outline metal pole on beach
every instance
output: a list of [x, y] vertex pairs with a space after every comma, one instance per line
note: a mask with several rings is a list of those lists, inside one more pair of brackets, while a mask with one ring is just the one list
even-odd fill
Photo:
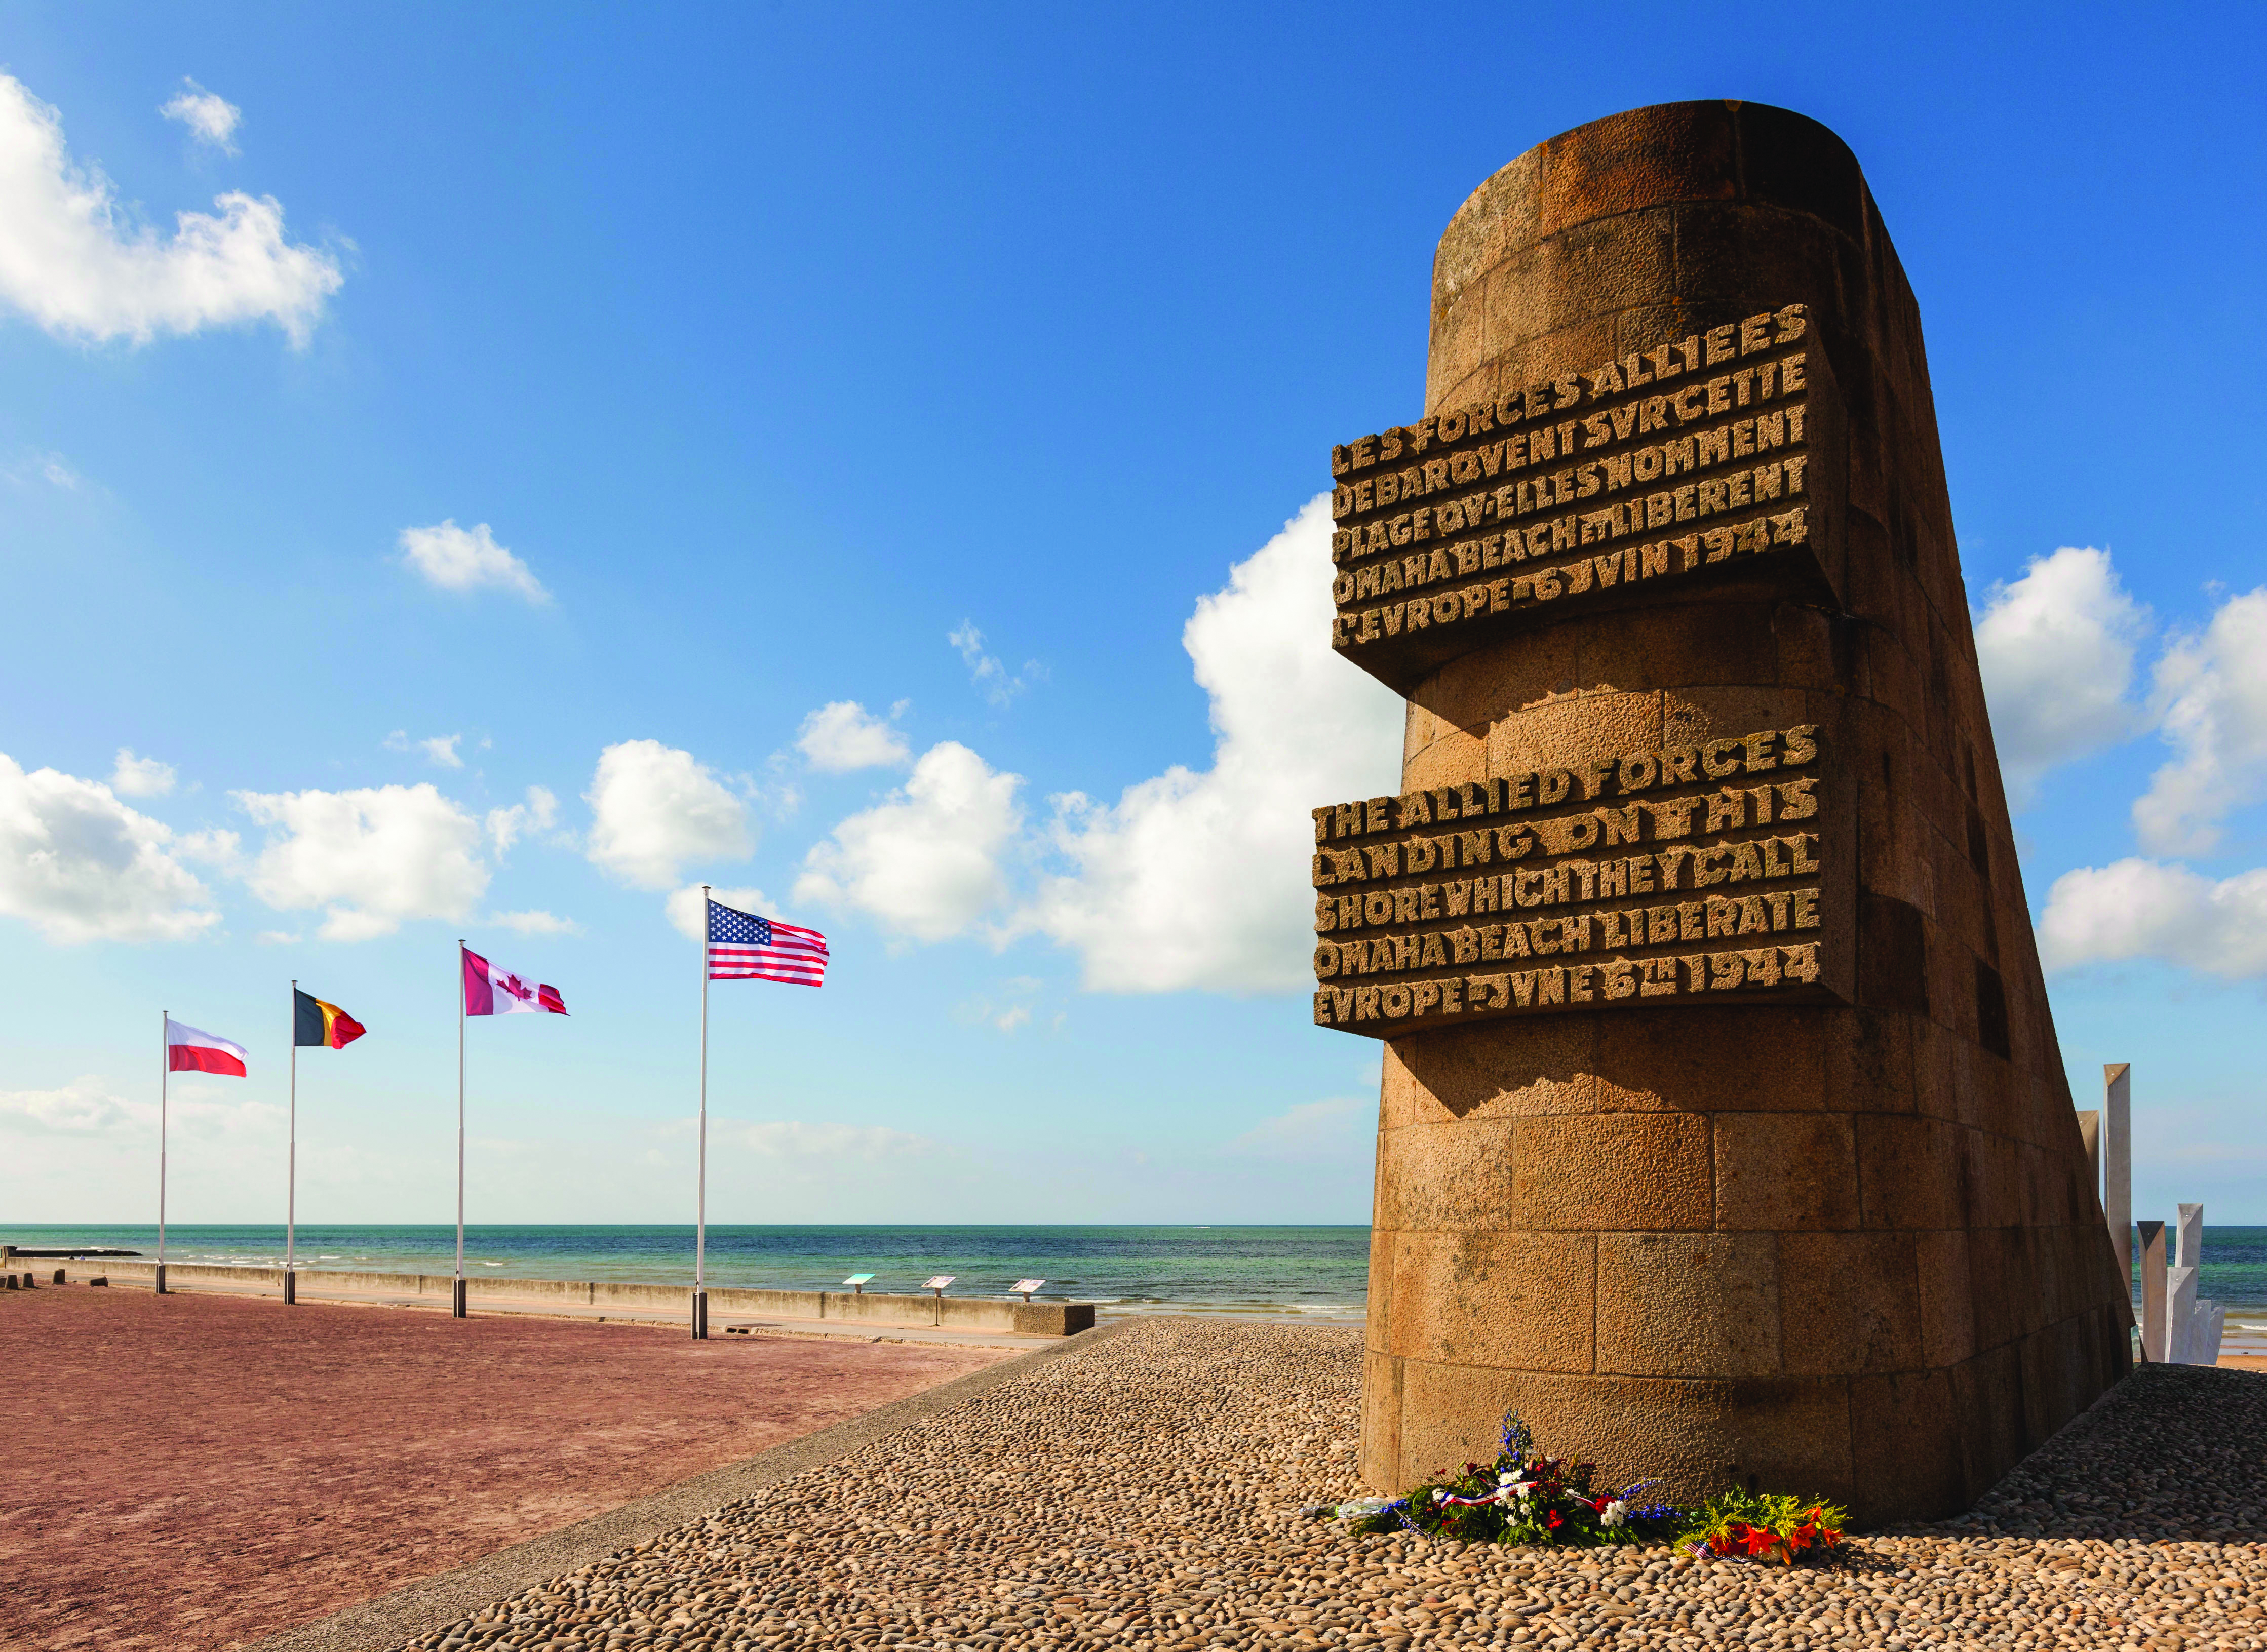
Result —
[[696, 1216], [696, 1274], [693, 1297], [692, 1337], [696, 1340], [708, 1340], [707, 1296], [705, 1289], [705, 1207], [706, 1099], [709, 982], [708, 950], [710, 885], [702, 885], [701, 963], [701, 1012]]
[[158, 1228], [158, 1252], [155, 1272], [155, 1293], [166, 1294], [165, 1256], [166, 1221], [165, 1191], [166, 1175], [166, 1146], [170, 1073], [170, 1010], [161, 1010], [161, 1114]]
[[282, 1286], [284, 1305], [294, 1305], [296, 1299], [295, 1246], [296, 1220], [296, 1120], [297, 979], [292, 980], [292, 1015], [289, 1038], [290, 1050], [287, 1138], [287, 1249]]
[[2105, 1098], [2102, 1127], [2104, 1172], [2104, 1213], [2123, 1287], [2130, 1293], [2134, 1273], [2131, 1140], [2131, 1066], [2128, 1062], [2104, 1064]]
[[465, 1085], [465, 941], [460, 936], [459, 964], [455, 988], [459, 1011], [459, 1112], [457, 1134], [457, 1201], [455, 1275], [452, 1289], [452, 1317], [462, 1318], [468, 1313], [464, 1269]]

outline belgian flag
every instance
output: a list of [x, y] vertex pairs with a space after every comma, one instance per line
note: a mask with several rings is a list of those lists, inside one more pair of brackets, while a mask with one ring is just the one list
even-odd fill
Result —
[[340, 1048], [365, 1034], [366, 1029], [336, 1005], [315, 998], [303, 991], [295, 990], [295, 1014], [294, 1045]]

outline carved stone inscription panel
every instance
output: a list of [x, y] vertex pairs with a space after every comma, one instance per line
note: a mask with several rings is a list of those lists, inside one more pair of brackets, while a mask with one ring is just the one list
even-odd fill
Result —
[[1592, 600], [1757, 554], [1815, 549], [1812, 452], [1818, 440], [1806, 306], [1794, 303], [1731, 324], [1332, 448], [1334, 648], [1399, 687], [1441, 657], [1479, 644], [1491, 620], [1564, 612], [1557, 604]]
[[1846, 997], [1851, 963], [1850, 845], [1816, 725], [1803, 723], [1405, 794], [1315, 809], [1316, 1024], [1382, 1037], [1480, 1017], [1774, 997]]

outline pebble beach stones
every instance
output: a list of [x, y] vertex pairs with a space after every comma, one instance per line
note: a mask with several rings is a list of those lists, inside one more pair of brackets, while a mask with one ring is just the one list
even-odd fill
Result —
[[1354, 1331], [1159, 1319], [1053, 1362], [862, 1450], [405, 1644], [419, 1652], [468, 1648], [633, 1648], [1376, 1647], [1662, 1648], [1765, 1647], [2267, 1648], [2257, 1599], [2267, 1599], [2267, 1376], [2184, 1367], [2145, 1368], [1957, 1522], [1860, 1536], [1836, 1565], [1794, 1568], [1694, 1560], [1658, 1548], [1556, 1553], [1360, 1537], [1305, 1509], [1352, 1496], [1361, 1348]]

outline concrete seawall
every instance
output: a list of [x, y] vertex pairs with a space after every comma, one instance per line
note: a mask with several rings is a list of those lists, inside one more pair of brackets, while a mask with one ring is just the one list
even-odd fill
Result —
[[[1030, 1336], [1066, 1336], [1093, 1327], [1096, 1311], [1092, 1303], [838, 1292], [712, 1288], [708, 1293], [711, 1319], [738, 1314], [880, 1326], [961, 1328]], [[578, 1308], [665, 1309], [690, 1315], [692, 1289], [635, 1283], [477, 1277], [466, 1279], [468, 1299]], [[302, 1295], [338, 1294], [450, 1299], [452, 1276], [326, 1270], [299, 1270], [297, 1283]], [[242, 1286], [282, 1291], [284, 1271], [279, 1268], [167, 1263], [168, 1285], [210, 1288]], [[154, 1262], [104, 1260], [99, 1270], [115, 1282], [153, 1283]]]

